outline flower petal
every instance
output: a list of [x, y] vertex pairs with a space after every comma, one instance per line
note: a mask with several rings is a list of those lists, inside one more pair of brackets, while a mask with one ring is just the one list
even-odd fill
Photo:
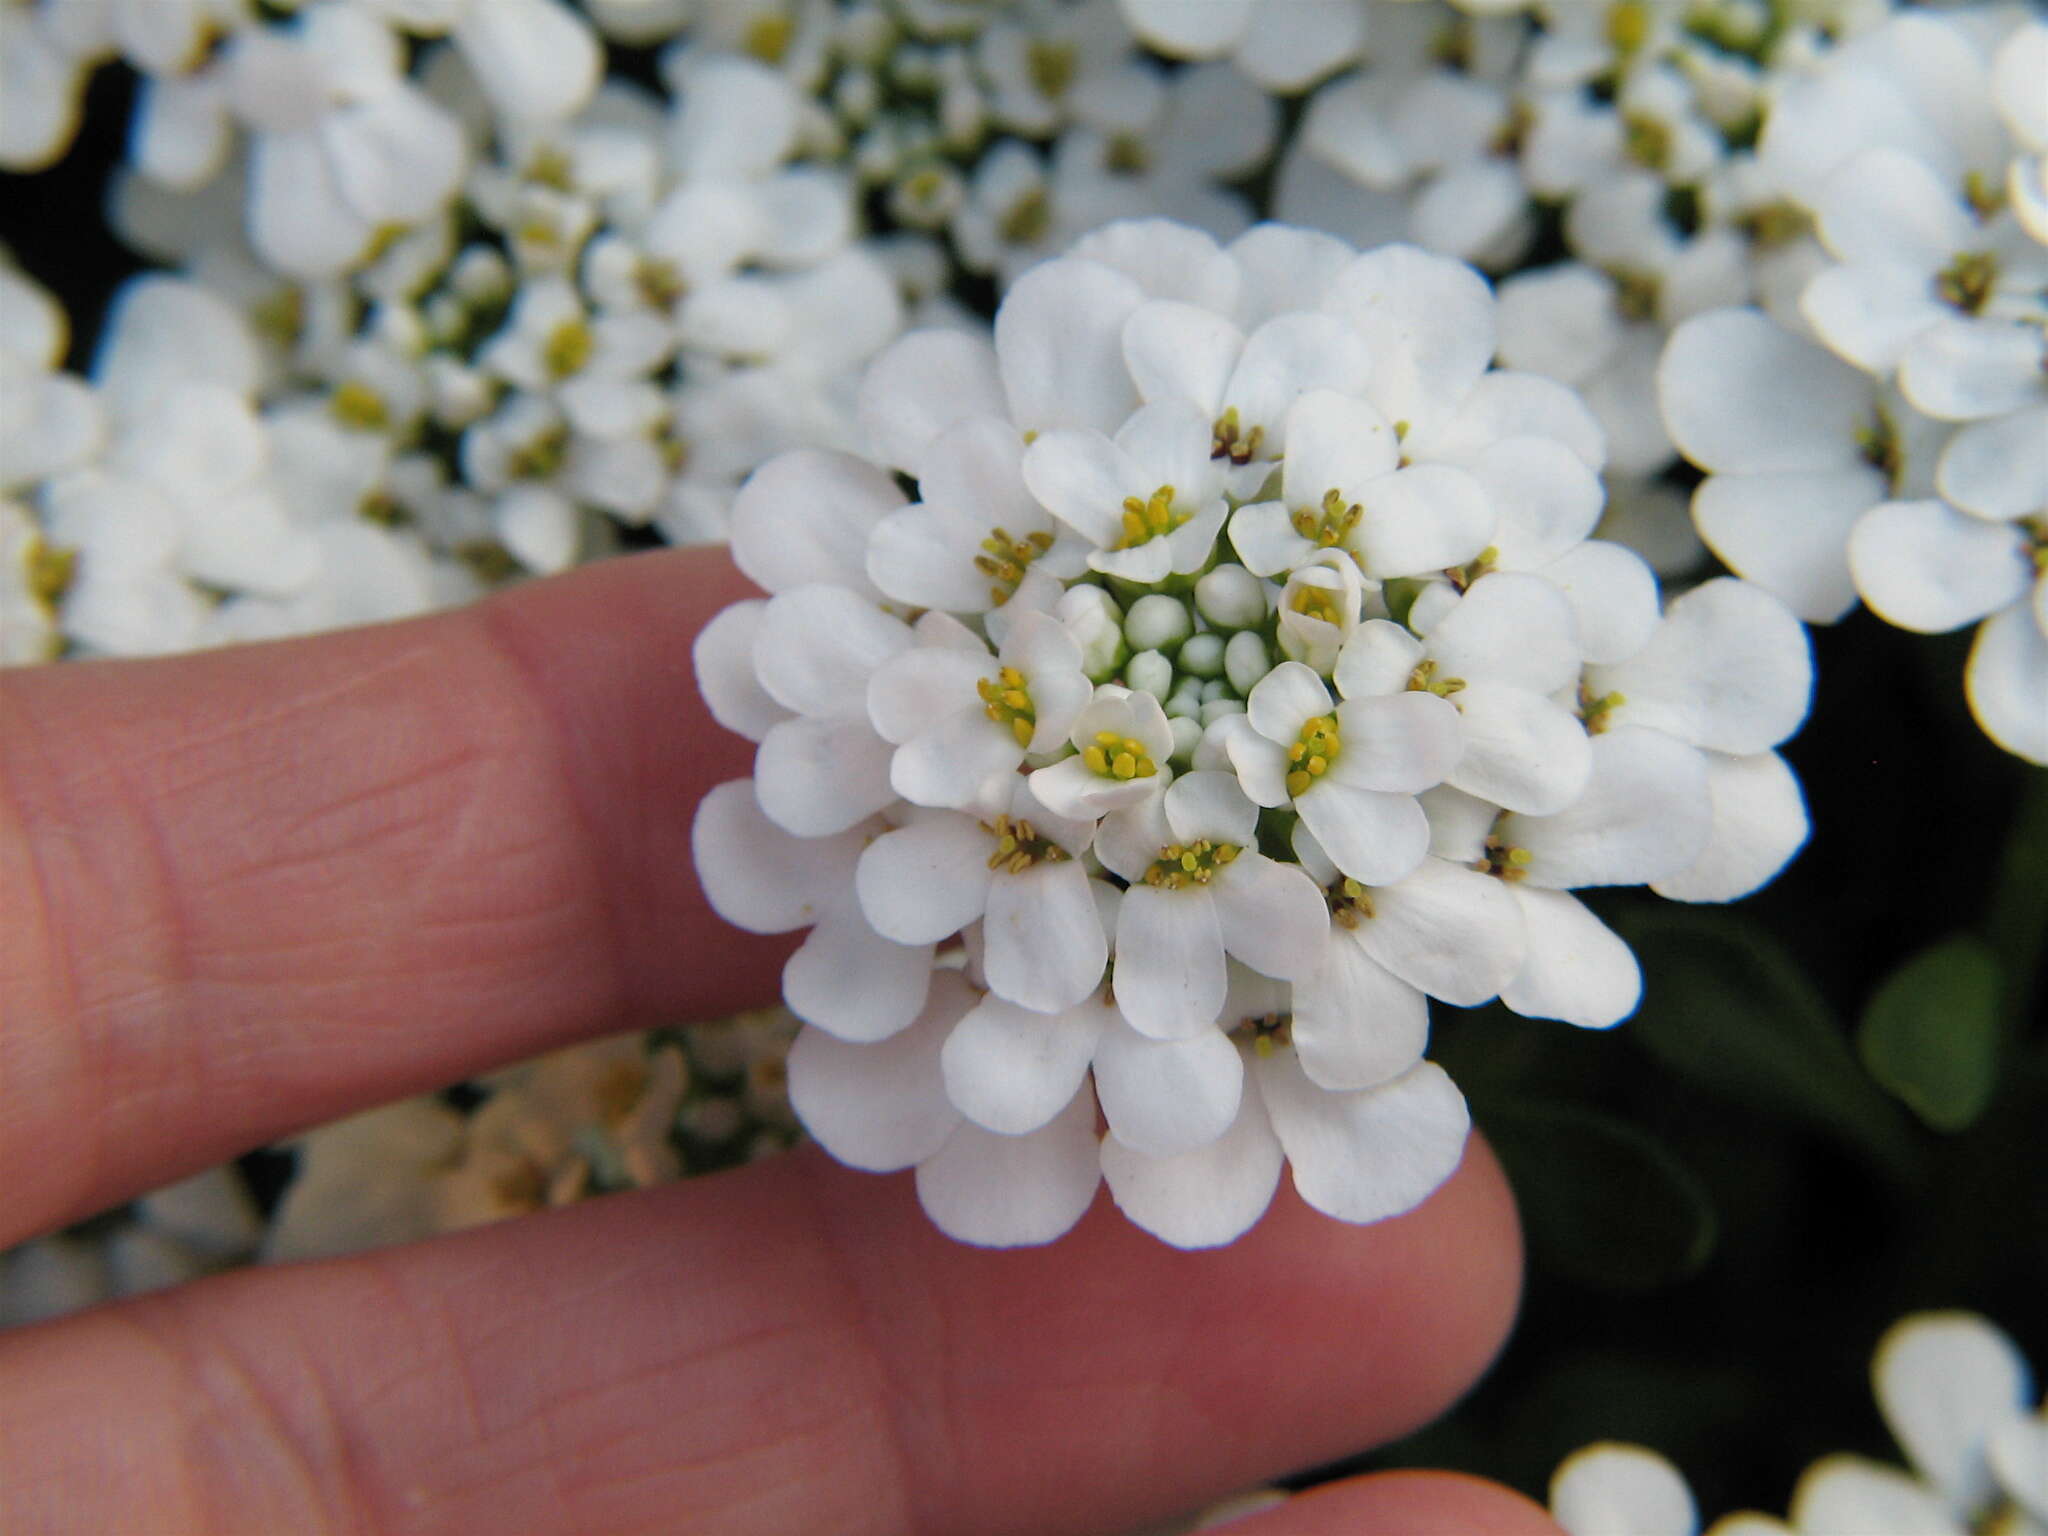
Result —
[[1512, 811], [1545, 816], [1565, 809], [1584, 791], [1592, 770], [1592, 748], [1581, 720], [1548, 698], [1524, 688], [1482, 680], [1469, 684], [1452, 699], [1460, 718], [1464, 750], [1444, 782]]
[[1611, 1028], [1635, 1010], [1641, 996], [1641, 971], [1630, 947], [1574, 897], [1521, 884], [1511, 890], [1522, 911], [1527, 937], [1527, 950], [1523, 967], [1499, 995], [1507, 1007], [1524, 1017], [1557, 1019], [1583, 1028]]
[[1000, 1136], [963, 1121], [938, 1152], [917, 1165], [916, 1186], [920, 1201], [934, 1224], [956, 1240], [993, 1248], [1048, 1243], [1070, 1230], [1092, 1203], [1100, 1178], [1093, 1095], [1084, 1087], [1061, 1113], [1043, 1128], [1024, 1136]]
[[1714, 473], [1803, 472], [1837, 468], [1850, 460], [1857, 431], [1872, 423], [1873, 386], [1868, 379], [1821, 348], [1785, 330], [1755, 309], [1722, 309], [1688, 319], [1672, 333], [1657, 371], [1658, 394], [1666, 427], [1686, 458]]
[[792, 719], [774, 725], [764, 734], [755, 764], [755, 789], [763, 809], [774, 823], [801, 837], [823, 837], [845, 830], [897, 800], [889, 781], [890, 749], [873, 731], [863, 716], [834, 719]]
[[[1977, 631], [1965, 672], [1965, 686], [1971, 709], [1985, 733], [2005, 749], [2035, 764], [2048, 766], [2048, 637], [2032, 612], [2017, 604], [1990, 617]], [[2044, 585], [2037, 582], [2036, 593], [2041, 594]]]
[[1836, 623], [1857, 601], [1845, 551], [1856, 518], [1886, 498], [1885, 479], [1873, 468], [1858, 466], [1809, 473], [1715, 474], [1696, 489], [1692, 517], [1703, 541], [1737, 574], [1778, 598], [1807, 623]]
[[1772, 751], [1737, 757], [1709, 751], [1705, 755], [1713, 824], [1701, 855], [1685, 870], [1652, 883], [1652, 889], [1668, 899], [1693, 902], [1723, 902], [1749, 895], [1773, 878], [1805, 843], [1811, 829], [1800, 784], [1788, 764]]
[[1227, 992], [1222, 930], [1215, 903], [1205, 888], [1170, 890], [1135, 883], [1125, 894], [1117, 915], [1115, 989], [1118, 1006], [1137, 1032], [1158, 1040], [1183, 1040], [1213, 1027]]
[[1698, 1529], [1698, 1512], [1686, 1480], [1666, 1458], [1639, 1446], [1606, 1442], [1586, 1446], [1568, 1457], [1551, 1476], [1548, 1505], [1552, 1517], [1573, 1536], [1694, 1536]]
[[1860, 592], [1873, 611], [1892, 624], [1922, 633], [1946, 633], [2022, 599], [2034, 582], [2034, 570], [2019, 528], [1958, 513], [1940, 500], [1882, 503], [1860, 517], [1847, 545], [1850, 568]]
[[1502, 880], [1432, 856], [1402, 880], [1370, 891], [1372, 912], [1352, 931], [1361, 947], [1390, 972], [1426, 994], [1457, 1006], [1475, 1006], [1494, 997], [1520, 969], [1527, 948], [1521, 909]]
[[731, 545], [735, 563], [753, 582], [775, 594], [806, 583], [833, 583], [879, 597], [866, 578], [866, 548], [870, 533], [883, 516], [905, 505], [904, 496], [888, 473], [852, 455], [800, 449], [772, 459], [748, 479], [735, 498], [731, 516]]
[[1154, 1041], [1126, 1027], [1111, 1026], [1099, 1038], [1094, 1065], [1096, 1089], [1112, 1135], [1129, 1150], [1154, 1158], [1170, 1157], [1210, 1143], [1230, 1128], [1239, 1115], [1245, 1073], [1240, 1053], [1223, 1032], [1213, 1027], [1182, 1041]]
[[1323, 781], [1312, 787], [1294, 802], [1301, 819], [1342, 872], [1368, 885], [1388, 885], [1414, 871], [1429, 849], [1429, 823], [1413, 795], [1377, 793]]
[[1593, 772], [1583, 795], [1563, 812], [1541, 817], [1508, 814], [1498, 831], [1505, 843], [1525, 849], [1531, 857], [1523, 872], [1529, 884], [1556, 889], [1605, 884], [1634, 884], [1673, 875], [1690, 866], [1704, 849], [1712, 823], [1703, 754], [1673, 737], [1644, 727], [1620, 726], [1593, 738]]
[[1318, 1089], [1306, 1076], [1295, 1053], [1281, 1049], [1252, 1063], [1274, 1129], [1291, 1164], [1295, 1186], [1309, 1206], [1342, 1220], [1364, 1223], [1396, 1216], [1420, 1204], [1457, 1170], [1471, 1124], [1465, 1102], [1447, 1075], [1432, 1062], [1421, 1062], [1389, 1084], [1349, 1094]]
[[1219, 1136], [1196, 1147], [1171, 1154], [1151, 1154], [1131, 1148], [1113, 1130], [1100, 1147], [1103, 1172], [1119, 1208], [1135, 1224], [1175, 1247], [1194, 1249], [1226, 1245], [1254, 1225], [1270, 1204], [1285, 1160], [1258, 1093], [1243, 1094], [1239, 1114]]
[[1077, 1095], [1103, 1029], [1117, 1025], [1115, 1009], [1096, 996], [1061, 1014], [1031, 1013], [990, 995], [970, 1010], [948, 1036], [941, 1059], [947, 1095], [972, 1123], [1003, 1135], [1021, 1135], [1049, 1123]]
[[858, 832], [818, 839], [794, 837], [770, 821], [760, 809], [751, 780], [735, 780], [716, 786], [700, 803], [692, 825], [692, 860], [712, 908], [729, 923], [755, 933], [780, 933], [816, 923], [845, 889], [865, 841]]
[[1084, 866], [1076, 859], [1041, 863], [1017, 874], [1000, 874], [991, 879], [983, 928], [985, 977], [990, 988], [999, 995], [1034, 1012], [1053, 1013], [1076, 1005], [1099, 985], [1108, 956], [1108, 942]]
[[877, 934], [854, 904], [848, 903], [827, 912], [785, 966], [782, 975], [783, 998], [792, 1012], [812, 1025], [851, 1043], [870, 1043], [887, 1039], [910, 1024], [925, 1004], [933, 976], [931, 945], [901, 945]]
[[1863, 1536], [1964, 1536], [1966, 1526], [1950, 1517], [1941, 1500], [1906, 1473], [1858, 1456], [1841, 1454], [1825, 1457], [1808, 1467], [1795, 1487], [1789, 1511], [1799, 1531]]
[[940, 811], [876, 838], [859, 857], [855, 885], [863, 912], [877, 931], [901, 944], [935, 944], [952, 936], [983, 913], [992, 879], [987, 860], [994, 843], [969, 815]]
[[921, 477], [925, 452], [954, 423], [973, 417], [1007, 418], [1007, 408], [993, 348], [986, 338], [963, 331], [937, 329], [915, 332], [895, 342], [875, 359], [861, 380], [858, 401], [859, 419], [876, 456], [884, 463]]
[[1313, 974], [1321, 963], [1327, 940], [1327, 912], [1320, 887], [1300, 869], [1268, 858], [1248, 848], [1212, 882], [1211, 891], [1220, 921], [1223, 947], [1237, 960], [1261, 974], [1294, 982]]
[[1390, 974], [1367, 954], [1350, 931], [1338, 929], [1325, 947], [1323, 965], [1311, 976], [1296, 982], [1291, 1035], [1304, 1073], [1320, 1088], [1338, 1091], [1365, 1089], [1393, 1080], [1418, 1062], [1427, 1048], [1429, 1025], [1427, 1000], [1420, 991]]
[[1009, 416], [1021, 430], [1041, 432], [1058, 427], [1092, 428], [1106, 433], [1122, 423], [1137, 402], [1121, 349], [1121, 325], [1147, 296], [1133, 280], [1098, 262], [1063, 257], [1030, 269], [1014, 282], [996, 316], [994, 331], [1000, 376], [1009, 400]]
[[872, 1171], [891, 1171], [923, 1161], [943, 1146], [961, 1118], [945, 1096], [939, 1057], [946, 1038], [973, 998], [970, 987], [954, 973], [935, 977], [930, 998], [916, 1022], [882, 1043], [854, 1046], [810, 1027], [800, 1032], [788, 1061], [790, 1103], [808, 1130], [838, 1161]]
[[1968, 1519], [1990, 1501], [1996, 1492], [1986, 1457], [1987, 1439], [2000, 1422], [2024, 1414], [2030, 1406], [2031, 1376], [2025, 1359], [2009, 1337], [1974, 1313], [1917, 1313], [1896, 1323], [1880, 1341], [1871, 1366], [1874, 1391], [1887, 1425], [1915, 1468], [1960, 1519]]

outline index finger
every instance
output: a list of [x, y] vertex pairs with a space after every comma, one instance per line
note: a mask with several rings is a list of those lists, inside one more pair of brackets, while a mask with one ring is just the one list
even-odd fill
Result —
[[664, 552], [608, 562], [459, 611], [380, 628], [151, 662], [100, 662], [0, 671], [0, 1164], [44, 1173], [0, 1186], [0, 1246], [299, 1128], [608, 1029], [728, 1012], [769, 999], [785, 943], [736, 933], [709, 912], [692, 869], [688, 842], [693, 805], [712, 784], [747, 773], [751, 746], [716, 727], [694, 687], [689, 648], [699, 627], [747, 587], [721, 554]]

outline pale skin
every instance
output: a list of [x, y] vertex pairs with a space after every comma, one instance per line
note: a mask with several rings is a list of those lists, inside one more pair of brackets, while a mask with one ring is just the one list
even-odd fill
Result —
[[[1520, 1245], [1510, 1194], [1476, 1138], [1459, 1174], [1417, 1213], [1365, 1229], [1320, 1218], [1285, 1190], [1260, 1226], [1228, 1250], [1181, 1254], [1129, 1227], [1105, 1197], [1060, 1244], [1005, 1254], [956, 1246], [928, 1226], [906, 1177], [853, 1174], [811, 1150], [722, 1175], [350, 1259], [230, 1274], [0, 1337], [0, 1528], [21, 1533], [658, 1532], [705, 1536], [1104, 1536], [1397, 1436], [1447, 1409], [1502, 1344], [1519, 1293]], [[725, 1013], [769, 999], [786, 942], [739, 935], [710, 914], [689, 867], [690, 809], [706, 788], [747, 771], [751, 748], [708, 720], [690, 676], [692, 635], [745, 585], [720, 558], [661, 553], [610, 562], [448, 615], [358, 632], [158, 661], [0, 671], [0, 1162], [0, 1248], [302, 1128], [614, 1029]], [[1336, 1484], [1233, 1527], [1247, 1536], [1557, 1536], [1540, 1509], [1506, 1490], [1452, 1475], [1399, 1474]]]

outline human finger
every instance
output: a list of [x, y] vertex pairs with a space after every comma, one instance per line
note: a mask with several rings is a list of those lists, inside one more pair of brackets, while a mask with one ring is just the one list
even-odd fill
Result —
[[691, 867], [688, 836], [695, 801], [716, 782], [747, 773], [750, 747], [714, 725], [695, 690], [689, 650], [698, 628], [746, 587], [722, 554], [669, 552], [611, 561], [456, 612], [365, 630], [157, 661], [0, 670], [0, 1057], [0, 1167], [38, 1171], [0, 1186], [0, 1246], [307, 1125], [608, 1029], [729, 1011], [770, 998], [784, 942], [735, 933], [709, 912]]
[[1406, 1471], [1366, 1475], [1315, 1488], [1267, 1511], [1227, 1523], [1228, 1536], [1563, 1536], [1542, 1506], [1509, 1489], [1475, 1477], [1441, 1472]]
[[951, 1244], [918, 1211], [908, 1178], [856, 1175], [805, 1152], [723, 1175], [352, 1260], [231, 1274], [0, 1338], [0, 1513], [9, 1529], [306, 1532], [686, 1533], [690, 1536], [901, 1536], [905, 1533], [1053, 1536], [1124, 1529], [1401, 1434], [1442, 1411], [1479, 1373], [1504, 1336], [1518, 1296], [1519, 1248], [1512, 1203], [1495, 1161], [1475, 1137], [1460, 1173], [1416, 1212], [1366, 1228], [1317, 1216], [1285, 1188], [1262, 1224], [1228, 1249], [1188, 1253], [1158, 1245], [1101, 1201], [1076, 1230], [1052, 1248], [997, 1252]]

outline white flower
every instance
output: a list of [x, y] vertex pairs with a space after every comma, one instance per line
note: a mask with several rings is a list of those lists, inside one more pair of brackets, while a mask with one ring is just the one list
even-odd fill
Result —
[[1696, 1503], [1683, 1475], [1666, 1458], [1644, 1447], [1616, 1442], [1598, 1442], [1579, 1449], [1560, 1463], [1551, 1476], [1548, 1501], [1550, 1515], [1571, 1536], [1695, 1536], [1700, 1526]]
[[1158, 795], [1171, 775], [1166, 765], [1176, 750], [1175, 736], [1155, 695], [1104, 684], [1074, 717], [1069, 738], [1075, 754], [1031, 773], [1032, 792], [1056, 814], [1079, 820], [1097, 818], [1132, 808]]
[[1366, 9], [1361, 0], [1205, 0], [1197, 5], [1178, 0], [1117, 0], [1125, 20], [1146, 44], [1171, 57], [1194, 59], [1228, 58], [1266, 90], [1283, 93], [1300, 91], [1354, 59], [1366, 41]]
[[1110, 576], [1152, 586], [1171, 575], [1198, 573], [1207, 563], [1227, 512], [1222, 469], [1212, 460], [1212, 425], [1202, 414], [1179, 402], [1163, 402], [1136, 410], [1112, 439], [1099, 432], [1064, 428], [1043, 433], [1028, 447], [1022, 464], [1025, 483], [1045, 508], [1092, 545], [1089, 567]]
[[498, 115], [511, 123], [561, 121], [580, 111], [596, 89], [603, 70], [603, 48], [582, 16], [557, 0], [354, 0], [359, 5], [405, 31], [424, 36], [449, 36]]
[[2035, 763], [2048, 763], [2048, 538], [2048, 406], [1970, 425], [1958, 431], [1942, 454], [1935, 478], [1945, 499], [1883, 502], [1862, 515], [1849, 537], [1848, 556], [1857, 589], [1874, 611], [1893, 624], [1923, 632], [1943, 632], [1982, 619], [1965, 677], [1970, 706], [1984, 729], [1999, 745]]
[[0, 666], [51, 660], [61, 647], [56, 607], [70, 583], [75, 556], [50, 544], [26, 509], [12, 501], [0, 499]]

